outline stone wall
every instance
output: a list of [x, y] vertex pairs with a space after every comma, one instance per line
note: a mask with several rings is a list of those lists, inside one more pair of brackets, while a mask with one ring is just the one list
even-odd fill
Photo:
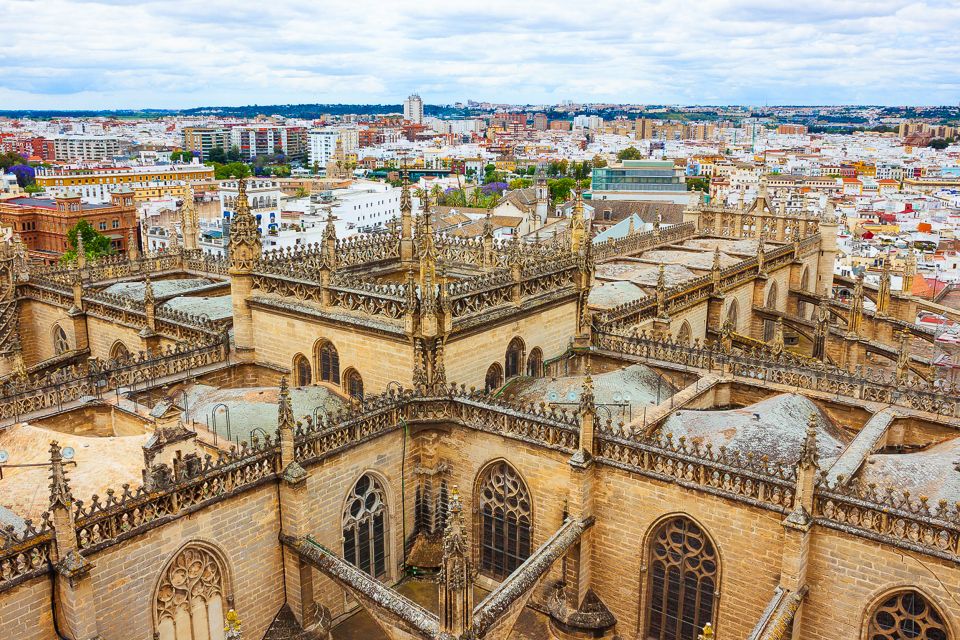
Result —
[[572, 336], [576, 333], [576, 301], [571, 301], [496, 325], [485, 326], [483, 332], [463, 336], [453, 335], [445, 346], [444, 357], [447, 380], [483, 389], [487, 369], [496, 361], [505, 370], [506, 349], [511, 340], [518, 336], [524, 341], [525, 351], [522, 369], [525, 373], [526, 357], [538, 346], [541, 350], [545, 361], [560, 355], [567, 350]]
[[28, 367], [44, 360], [54, 357], [54, 325], [59, 324], [64, 330], [71, 348], [76, 348], [77, 342], [74, 332], [73, 319], [68, 316], [65, 309], [51, 305], [31, 300], [22, 300], [19, 304], [19, 327], [25, 363]]
[[51, 601], [51, 578], [47, 574], [20, 585], [6, 592], [0, 593], [0, 637], [19, 640], [47, 640], [57, 637], [53, 623]]
[[293, 366], [294, 357], [298, 354], [304, 355], [311, 363], [313, 381], [319, 380], [318, 362], [315, 356], [315, 348], [321, 339], [330, 340], [338, 351], [341, 377], [351, 367], [359, 372], [363, 380], [365, 394], [374, 394], [384, 391], [388, 383], [395, 380], [406, 386], [412, 385], [413, 357], [412, 348], [406, 339], [399, 339], [371, 332], [361, 332], [343, 325], [336, 325], [317, 319], [313, 320], [280, 313], [262, 308], [253, 308], [253, 335], [257, 361], [289, 369]]

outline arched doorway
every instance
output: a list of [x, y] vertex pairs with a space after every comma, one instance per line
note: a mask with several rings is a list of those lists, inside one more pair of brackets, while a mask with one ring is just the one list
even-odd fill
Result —
[[524, 342], [518, 337], [514, 337], [508, 345], [505, 358], [505, 368], [506, 380], [520, 375], [523, 370], [523, 359], [525, 347]]
[[503, 372], [499, 363], [493, 363], [488, 369], [485, 378], [485, 391], [489, 393], [498, 389], [503, 385]]
[[706, 623], [714, 623], [719, 566], [718, 555], [710, 539], [700, 527], [689, 518], [678, 516], [664, 522], [653, 532], [648, 553], [649, 578], [647, 584], [646, 624], [647, 630], [645, 638], [655, 640], [696, 640]]

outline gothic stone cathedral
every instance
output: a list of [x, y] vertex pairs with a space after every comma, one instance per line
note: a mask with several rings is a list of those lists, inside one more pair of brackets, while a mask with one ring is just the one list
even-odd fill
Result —
[[579, 196], [547, 241], [495, 240], [490, 225], [473, 240], [438, 233], [430, 210], [413, 217], [408, 186], [404, 188], [399, 224], [390, 233], [339, 241], [331, 221], [321, 244], [264, 254], [241, 180], [226, 261], [203, 256], [196, 248], [196, 216], [189, 197], [180, 215], [184, 241], [165, 252], [85, 260], [69, 267], [28, 265], [17, 238], [0, 248], [0, 446], [9, 455], [0, 465], [0, 639], [181, 640], [328, 638], [450, 639], [511, 638], [960, 640], [960, 399], [950, 382], [936, 379], [929, 355], [933, 336], [914, 324], [918, 309], [957, 314], [910, 295], [914, 264], [903, 267], [902, 290], [891, 289], [891, 265], [884, 265], [878, 286], [833, 275], [838, 222], [831, 206], [792, 215], [763, 189], [751, 206], [719, 207], [692, 202], [677, 222], [595, 243]]

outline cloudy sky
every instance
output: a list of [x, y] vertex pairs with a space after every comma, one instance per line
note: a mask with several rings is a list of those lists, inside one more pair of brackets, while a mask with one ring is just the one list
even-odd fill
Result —
[[11, 25], [0, 38], [0, 108], [123, 108], [335, 102], [397, 103], [415, 90], [429, 103], [446, 103], [470, 99], [520, 103], [595, 102], [714, 104], [957, 104], [960, 100], [960, 0], [809, 0], [786, 2], [763, 0], [525, 0], [470, 2], [454, 0], [417, 0], [408, 3], [360, 0], [0, 0], [0, 16]]

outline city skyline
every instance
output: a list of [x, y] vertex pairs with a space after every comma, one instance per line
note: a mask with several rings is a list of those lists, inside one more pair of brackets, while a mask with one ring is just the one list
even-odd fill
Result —
[[322, 8], [284, 0], [258, 7], [213, 1], [175, 3], [60, 0], [38, 3], [25, 0], [0, 0], [3, 15], [29, 16], [23, 22], [44, 28], [13, 30], [0, 46], [0, 105], [8, 109], [92, 109], [185, 108], [216, 105], [328, 103], [397, 103], [414, 91], [432, 105], [474, 100], [526, 104], [550, 104], [562, 101], [670, 104], [918, 105], [957, 104], [959, 79], [950, 64], [958, 49], [949, 35], [960, 25], [960, 6], [936, 0], [917, 3], [893, 0], [869, 4], [815, 1], [800, 8], [774, 9], [753, 0], [736, 0], [694, 4], [636, 3], [629, 5], [593, 2], [590, 9], [532, 1], [522, 9], [496, 2], [479, 12], [428, 2], [385, 13], [373, 3], [326, 2]]

